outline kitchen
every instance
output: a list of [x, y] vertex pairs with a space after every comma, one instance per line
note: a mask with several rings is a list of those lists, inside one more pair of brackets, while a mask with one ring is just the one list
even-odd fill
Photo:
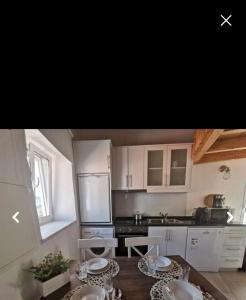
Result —
[[[148, 252], [154, 256], [159, 255], [163, 257], [179, 256], [200, 272], [229, 299], [241, 299], [246, 294], [244, 286], [246, 273], [237, 270], [245, 268], [244, 256], [246, 240], [246, 229], [245, 198], [246, 180], [245, 129], [226, 130], [218, 129], [205, 130], [177, 129], [74, 129], [69, 131], [72, 144], [72, 153], [68, 142], [59, 143], [63, 133], [59, 130], [60, 138], [54, 130], [45, 129], [40, 132], [26, 132], [26, 136], [35, 145], [39, 143], [45, 148], [42, 135], [54, 143], [49, 146], [54, 157], [57, 150], [51, 147], [62, 149], [63, 154], [67, 152], [74, 163], [71, 165], [59, 158], [60, 171], [66, 168], [67, 174], [71, 171], [71, 178], [62, 178], [60, 183], [67, 188], [59, 191], [59, 198], [74, 185], [74, 197], [66, 200], [72, 204], [66, 207], [57, 200], [57, 226], [66, 223], [65, 231], [74, 226], [74, 236], [83, 239], [107, 239], [116, 238], [118, 243], [115, 249], [115, 257], [128, 257], [139, 258], [139, 253], [126, 247], [126, 239], [142, 237], [161, 237], [162, 241], [159, 247], [159, 254], [148, 245], [142, 245], [136, 248], [142, 253]], [[97, 256], [107, 252], [105, 248], [97, 247], [84, 254]], [[10, 281], [9, 275], [1, 274], [4, 283]], [[232, 285], [228, 280], [228, 273], [235, 278]], [[41, 234], [46, 234], [49, 230], [47, 223]], [[52, 243], [52, 233], [47, 238], [48, 242]], [[9, 272], [7, 263], [3, 270]], [[232, 140], [234, 145], [228, 148]], [[23, 299], [35, 299], [30, 296]], [[53, 237], [58, 235], [54, 232]]]

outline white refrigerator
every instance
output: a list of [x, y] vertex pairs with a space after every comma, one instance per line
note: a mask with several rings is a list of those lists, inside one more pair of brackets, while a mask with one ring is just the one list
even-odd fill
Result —
[[82, 224], [112, 224], [112, 213], [111, 198], [110, 177], [108, 173], [99, 173], [97, 174], [79, 174], [78, 177], [79, 199], [80, 219]]

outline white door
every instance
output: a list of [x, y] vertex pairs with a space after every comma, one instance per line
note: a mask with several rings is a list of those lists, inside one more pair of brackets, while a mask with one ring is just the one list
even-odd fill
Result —
[[179, 255], [183, 257], [185, 259], [186, 246], [187, 236], [187, 227], [182, 227], [167, 227], [167, 255]]
[[[149, 226], [148, 231], [148, 236], [161, 236], [163, 239], [162, 243], [160, 246], [159, 251], [159, 255], [164, 256], [166, 256], [167, 250], [167, 227], [165, 227], [159, 226], [161, 227], [155, 226]], [[157, 255], [156, 248], [155, 248], [149, 252], [151, 253], [149, 254], [156, 255]], [[148, 247], [148, 251], [150, 248], [151, 247]]]
[[165, 190], [167, 177], [166, 168], [166, 151], [167, 147], [163, 145], [153, 145], [149, 146], [145, 146], [145, 152], [144, 181], [145, 188], [147, 189], [147, 192], [162, 192]]
[[111, 144], [110, 140], [92, 140], [88, 141], [76, 141], [73, 143], [75, 163], [76, 173], [103, 173], [110, 172], [110, 154]]
[[167, 190], [174, 191], [186, 191], [190, 188], [191, 166], [191, 144], [185, 145], [168, 145], [167, 148]]
[[127, 190], [128, 188], [129, 179], [128, 172], [128, 151], [127, 146], [123, 146], [121, 147], [113, 147], [112, 152], [113, 159], [112, 162], [112, 189], [115, 190]]
[[218, 271], [219, 267], [219, 262], [222, 248], [223, 236], [223, 229], [211, 228], [189, 228], [188, 231], [187, 245], [186, 254], [186, 259], [191, 265], [199, 270], [204, 271]]
[[105, 174], [91, 174], [89, 175], [82, 175], [78, 176], [80, 208], [81, 223], [111, 223], [111, 205], [110, 192], [109, 175]]
[[128, 167], [129, 177], [129, 190], [139, 190], [144, 189], [144, 146], [129, 146], [128, 149], [128, 163], [129, 169]]

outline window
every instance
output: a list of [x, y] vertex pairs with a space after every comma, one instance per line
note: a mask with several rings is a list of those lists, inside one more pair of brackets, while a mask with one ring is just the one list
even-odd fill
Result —
[[29, 143], [29, 161], [32, 174], [32, 182], [35, 196], [35, 200], [37, 212], [39, 219], [40, 225], [52, 221], [52, 187], [51, 180], [52, 176], [51, 170], [52, 162], [52, 158], [47, 153], [40, 149], [35, 145]]

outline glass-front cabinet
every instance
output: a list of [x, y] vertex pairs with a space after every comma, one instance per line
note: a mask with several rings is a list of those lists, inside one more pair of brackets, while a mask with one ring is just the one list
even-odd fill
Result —
[[191, 145], [168, 145], [167, 148], [167, 190], [185, 191], [189, 189], [190, 187], [191, 165]]
[[191, 165], [191, 144], [176, 144], [172, 145], [157, 145], [145, 146], [145, 186], [148, 192], [184, 192], [188, 191], [190, 187]]
[[145, 188], [146, 186], [148, 192], [162, 192], [166, 182], [166, 149], [167, 151], [166, 146], [162, 145], [151, 145], [145, 147]]

